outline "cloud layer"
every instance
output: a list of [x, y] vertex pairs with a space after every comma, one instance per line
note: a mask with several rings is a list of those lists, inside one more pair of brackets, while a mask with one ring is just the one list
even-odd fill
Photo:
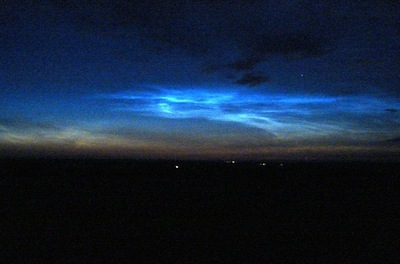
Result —
[[330, 136], [359, 140], [371, 139], [371, 135], [387, 137], [396, 132], [392, 129], [400, 123], [399, 116], [395, 113], [388, 113], [387, 109], [399, 108], [399, 103], [394, 99], [369, 96], [360, 97], [348, 96], [335, 96], [266, 94], [248, 93], [240, 89], [218, 90], [198, 87], [190, 88], [152, 87], [153, 92], [123, 92], [104, 96], [109, 99], [110, 109], [116, 111], [125, 111], [144, 116], [159, 117], [169, 119], [203, 119], [216, 121], [240, 123], [245, 126], [258, 128], [263, 130], [271, 136], [283, 139], [318, 138]]

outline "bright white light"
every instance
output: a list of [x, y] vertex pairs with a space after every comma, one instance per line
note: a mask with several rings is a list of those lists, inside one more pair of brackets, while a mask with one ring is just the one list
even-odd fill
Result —
[[177, 169], [180, 167], [177, 165], [174, 167]]

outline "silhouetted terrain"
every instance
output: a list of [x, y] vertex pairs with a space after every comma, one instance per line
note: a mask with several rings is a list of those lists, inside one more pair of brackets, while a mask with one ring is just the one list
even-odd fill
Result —
[[168, 262], [173, 263], [229, 263], [233, 262], [252, 263], [261, 261], [267, 263], [341, 263], [346, 260], [355, 263], [400, 263], [400, 184], [399, 163], [304, 163], [284, 162], [282, 167], [280, 163], [266, 163], [264, 167], [252, 162], [231, 164], [220, 162], [188, 162], [109, 160], [45, 160], [7, 159], [0, 162], [1, 221], [0, 226], [2, 244], [0, 248], [1, 263], [22, 261], [26, 262], [89, 263], [101, 260], [137, 263], [144, 261], [148, 263]]

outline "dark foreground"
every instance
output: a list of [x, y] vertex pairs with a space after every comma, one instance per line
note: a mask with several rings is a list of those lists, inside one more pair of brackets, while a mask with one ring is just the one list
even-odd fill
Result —
[[88, 160], [1, 160], [0, 165], [0, 233], [1, 237], [0, 262], [47, 263], [51, 262], [64, 263], [120, 262], [141, 263], [317, 263], [400, 263], [400, 181], [399, 164], [391, 163], [283, 163], [268, 163], [264, 167], [255, 163], [155, 162]]

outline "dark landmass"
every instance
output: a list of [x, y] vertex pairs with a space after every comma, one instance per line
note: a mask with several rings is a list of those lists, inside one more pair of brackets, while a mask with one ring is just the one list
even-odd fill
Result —
[[96, 261], [142, 263], [311, 263], [400, 263], [400, 176], [398, 163], [376, 162], [265, 162], [265, 166], [257, 162], [229, 163], [219, 162], [103, 160], [65, 159], [2, 159], [0, 163], [1, 220], [0, 229], [2, 244], [0, 248], [2, 263], [30, 262], [91, 263]]

